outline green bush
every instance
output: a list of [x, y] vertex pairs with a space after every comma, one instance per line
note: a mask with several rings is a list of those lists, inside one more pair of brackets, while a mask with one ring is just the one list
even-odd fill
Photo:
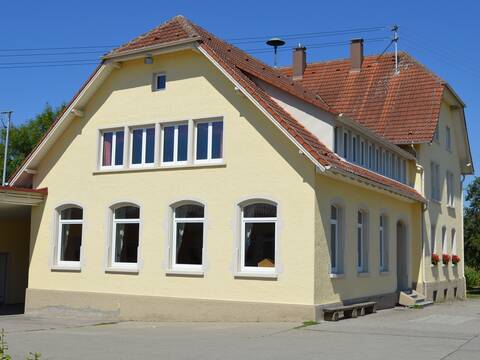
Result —
[[466, 266], [465, 271], [466, 285], [468, 289], [476, 288], [480, 287], [480, 271], [476, 270], [472, 267]]

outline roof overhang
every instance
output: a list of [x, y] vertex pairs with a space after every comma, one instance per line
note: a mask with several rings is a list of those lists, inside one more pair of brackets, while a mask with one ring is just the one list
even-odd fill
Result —
[[117, 62], [131, 60], [143, 57], [147, 54], [153, 56], [163, 54], [167, 52], [171, 52], [178, 51], [184, 49], [189, 49], [193, 48], [193, 44], [201, 40], [201, 38], [197, 36], [198, 37], [191, 37], [187, 39], [183, 39], [175, 41], [159, 44], [154, 45], [131, 50], [124, 51], [116, 53], [115, 52], [107, 54], [101, 58], [105, 61], [109, 60]]
[[24, 189], [20, 188], [4, 187], [0, 186], [0, 205], [10, 205], [33, 206], [37, 206], [41, 204], [45, 199], [48, 194], [48, 189]]

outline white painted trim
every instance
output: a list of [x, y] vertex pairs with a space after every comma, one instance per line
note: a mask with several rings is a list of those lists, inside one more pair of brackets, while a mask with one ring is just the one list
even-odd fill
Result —
[[94, 83], [95, 83], [102, 73], [106, 71], [110, 71], [110, 66], [104, 64], [101, 65], [82, 90], [76, 97], [65, 111], [58, 121], [55, 122], [51, 130], [46, 133], [45, 137], [37, 147], [33, 151], [29, 156], [25, 162], [18, 171], [10, 183], [11, 186], [15, 185], [16, 182], [20, 177], [26, 169], [31, 168], [31, 163], [38, 155], [43, 149], [53, 136], [59, 127], [61, 127], [66, 120], [72, 112], [73, 109], [75, 109]]
[[207, 59], [211, 61], [214, 66], [222, 72], [234, 85], [238, 89], [269, 119], [273, 122], [273, 124], [297, 146], [297, 148], [304, 152], [304, 153], [314, 164], [322, 173], [326, 170], [324, 166], [317, 161], [295, 138], [284, 129], [272, 115], [268, 113], [264, 107], [260, 105], [256, 99], [241, 85], [221, 66], [201, 47], [199, 45], [198, 50], [207, 57]]

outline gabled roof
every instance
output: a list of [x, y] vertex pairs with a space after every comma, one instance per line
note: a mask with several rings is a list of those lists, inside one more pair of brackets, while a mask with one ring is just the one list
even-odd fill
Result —
[[[411, 199], [423, 202], [425, 200], [417, 191], [410, 187], [343, 160], [329, 149], [314, 135], [286, 111], [264, 90], [252, 80], [258, 78], [298, 98], [332, 114], [337, 114], [322, 97], [298, 82], [293, 81], [279, 71], [247, 54], [241, 50], [223, 41], [181, 16], [176, 17], [107, 54], [104, 59], [112, 59], [144, 50], [151, 51], [155, 46], [164, 47], [169, 44], [175, 44], [181, 41], [189, 41], [196, 42], [199, 49], [212, 61], [254, 101], [287, 136], [321, 169], [340, 173], [368, 183]], [[28, 166], [28, 158], [23, 166]]]
[[[369, 56], [365, 57], [360, 71], [350, 71], [351, 63], [349, 59], [338, 60], [308, 64], [305, 70], [303, 79], [299, 81], [304, 87], [322, 96], [328, 104], [381, 136], [396, 144], [424, 143], [432, 140], [438, 120], [442, 96], [447, 83], [432, 73], [406, 53], [399, 53], [399, 72], [395, 74], [395, 61], [394, 54], [388, 53], [381, 56]], [[284, 68], [280, 71], [291, 78], [292, 68]]]

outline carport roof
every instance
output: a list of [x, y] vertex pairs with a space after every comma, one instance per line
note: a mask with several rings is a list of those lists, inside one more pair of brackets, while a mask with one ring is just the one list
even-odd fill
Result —
[[0, 205], [8, 204], [11, 205], [16, 205], [35, 206], [40, 204], [45, 198], [48, 194], [48, 188], [37, 189], [19, 188], [7, 186], [0, 186]]

